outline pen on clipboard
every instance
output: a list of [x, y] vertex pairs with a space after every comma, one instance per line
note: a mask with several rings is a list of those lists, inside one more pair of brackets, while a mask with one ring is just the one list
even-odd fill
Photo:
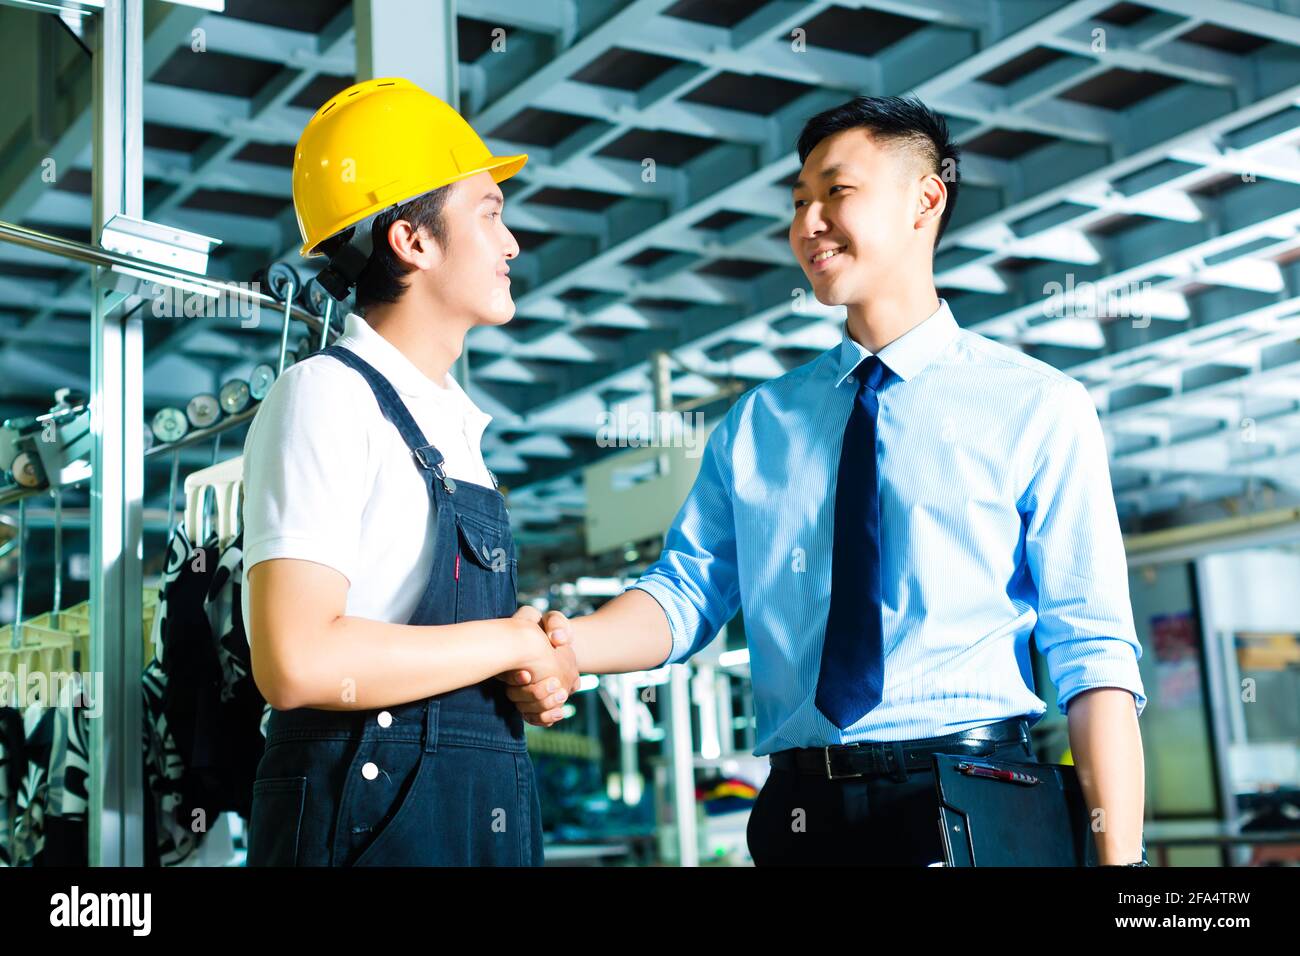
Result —
[[1019, 771], [1003, 770], [976, 764], [962, 763], [957, 766], [958, 771], [966, 775], [982, 777], [1031, 786], [1040, 783], [1039, 778], [1031, 774]]

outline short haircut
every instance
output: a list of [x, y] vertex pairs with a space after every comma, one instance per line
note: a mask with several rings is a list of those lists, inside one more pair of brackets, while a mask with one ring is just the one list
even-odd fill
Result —
[[446, 231], [442, 213], [451, 189], [448, 185], [423, 194], [384, 212], [375, 218], [372, 225], [373, 252], [357, 281], [355, 308], [362, 316], [371, 305], [397, 303], [407, 287], [405, 277], [411, 270], [398, 258], [387, 239], [387, 232], [394, 222], [405, 219], [417, 229], [424, 227], [441, 247], [446, 247]]
[[945, 118], [914, 97], [906, 98], [894, 96], [867, 97], [859, 96], [843, 104], [821, 112], [808, 120], [798, 138], [797, 149], [801, 165], [823, 139], [849, 129], [864, 128], [878, 142], [899, 146], [912, 156], [922, 168], [939, 176], [947, 186], [947, 200], [935, 237], [936, 247], [945, 230], [955, 208], [960, 182], [959, 168], [960, 148], [952, 139]]

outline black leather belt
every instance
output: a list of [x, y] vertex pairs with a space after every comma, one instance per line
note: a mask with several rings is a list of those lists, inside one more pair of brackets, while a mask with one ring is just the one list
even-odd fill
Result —
[[949, 753], [973, 756], [985, 756], [1011, 743], [1030, 741], [1029, 727], [1025, 718], [1017, 717], [946, 736], [898, 741], [869, 742], [821, 747], [787, 749], [770, 754], [771, 767], [836, 779], [856, 778], [889, 775], [900, 781], [906, 781], [908, 771], [924, 770], [932, 768], [932, 753]]

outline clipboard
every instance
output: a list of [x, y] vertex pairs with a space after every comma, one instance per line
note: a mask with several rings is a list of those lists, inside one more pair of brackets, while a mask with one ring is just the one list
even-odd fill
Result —
[[[1084, 797], [1074, 766], [1043, 763], [1027, 763], [981, 757], [936, 753], [933, 758], [946, 866], [1042, 866], [1065, 867], [1097, 866], [1098, 856]], [[1001, 779], [989, 773], [1013, 774], [1013, 779]]]

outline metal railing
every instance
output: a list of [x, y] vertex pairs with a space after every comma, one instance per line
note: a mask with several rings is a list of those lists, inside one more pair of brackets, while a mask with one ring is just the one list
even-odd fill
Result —
[[[170, 287], [186, 288], [203, 295], [236, 297], [260, 308], [265, 306], [284, 311], [286, 304], [267, 292], [241, 284], [217, 279], [144, 260], [0, 220], [0, 241], [58, 257], [112, 270], [143, 283], [153, 282]], [[248, 421], [255, 415], [258, 405], [254, 404], [251, 408], [223, 419], [209, 427], [195, 430], [174, 442], [157, 444], [144, 452], [146, 461], [213, 438]], [[280, 338], [280, 369], [287, 349], [287, 328], [290, 320], [297, 320], [306, 325], [323, 346], [327, 333], [324, 319], [294, 303], [290, 303]], [[0, 490], [0, 508], [31, 495], [47, 492], [48, 486], [32, 488], [17, 486]]]

